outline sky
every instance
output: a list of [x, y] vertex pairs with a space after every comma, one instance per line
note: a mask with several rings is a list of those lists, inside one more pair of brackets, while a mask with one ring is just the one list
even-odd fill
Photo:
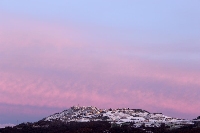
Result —
[[57, 1], [51, 0], [18, 0], [0, 0], [0, 124], [12, 123], [31, 122], [37, 121], [56, 112], [60, 112], [74, 105], [87, 106], [95, 106], [99, 108], [140, 108], [152, 112], [161, 112], [166, 115], [179, 118], [192, 119], [200, 115], [200, 33], [200, 0], [153, 0], [149, 1], [145, 0], [75, 0], [61, 0]]

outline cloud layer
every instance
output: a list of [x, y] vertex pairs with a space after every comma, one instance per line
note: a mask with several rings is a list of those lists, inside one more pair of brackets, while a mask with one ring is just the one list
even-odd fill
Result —
[[[114, 34], [109, 38], [102, 35], [106, 30], [106, 28], [100, 27], [94, 30], [89, 26], [79, 28], [75, 25], [71, 24], [63, 25], [26, 19], [11, 17], [3, 17], [5, 22], [0, 22], [1, 26], [0, 35], [0, 103], [18, 106], [34, 106], [33, 111], [43, 107], [56, 108], [67, 108], [74, 105], [91, 105], [103, 108], [116, 108], [121, 107], [140, 108], [155, 112], [161, 111], [167, 115], [184, 117], [187, 118], [193, 118], [199, 115], [200, 105], [199, 101], [200, 85], [200, 64], [197, 62], [199, 49], [191, 49], [191, 52], [187, 50], [178, 48], [173, 44], [169, 44], [169, 46], [157, 47], [157, 45], [152, 45], [152, 47], [145, 46], [133, 39], [129, 42], [124, 42], [124, 40], [115, 37], [122, 34], [109, 29], [105, 35]], [[13, 109], [6, 106], [1, 109], [0, 113], [5, 113], [6, 109]], [[34, 113], [27, 109], [25, 112], [29, 114]], [[18, 112], [23, 111], [23, 110], [12, 108]], [[41, 111], [36, 111], [35, 116]], [[125, 34], [130, 32], [125, 30]], [[193, 55], [195, 50], [197, 55]]]

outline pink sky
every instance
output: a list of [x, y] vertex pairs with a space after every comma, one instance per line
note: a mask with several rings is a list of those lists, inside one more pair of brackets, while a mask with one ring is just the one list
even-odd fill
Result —
[[[75, 105], [96, 106], [100, 108], [118, 108], [122, 107], [137, 108], [141, 108], [151, 112], [161, 112], [170, 116], [186, 118], [194, 118], [199, 115], [200, 105], [199, 99], [200, 87], [200, 65], [198, 61], [199, 57], [195, 58], [195, 48], [177, 48], [181, 45], [177, 42], [171, 43], [168, 45], [146, 45], [144, 41], [139, 41], [133, 36], [132, 40], [125, 39], [127, 34], [132, 33], [128, 30], [124, 30], [125, 36], [116, 29], [99, 26], [94, 29], [94, 26], [74, 23], [70, 22], [64, 23], [43, 21], [39, 19], [34, 19], [18, 16], [13, 16], [9, 14], [0, 14], [0, 20], [4, 19], [0, 27], [0, 100], [1, 108], [0, 113], [5, 114], [7, 110], [15, 110], [16, 116], [20, 112], [32, 115], [50, 115], [54, 110], [45, 112], [45, 108], [50, 108], [63, 109]], [[34, 108], [28, 109], [29, 105]], [[24, 108], [16, 108], [19, 106]], [[187, 46], [187, 43], [182, 46]]]

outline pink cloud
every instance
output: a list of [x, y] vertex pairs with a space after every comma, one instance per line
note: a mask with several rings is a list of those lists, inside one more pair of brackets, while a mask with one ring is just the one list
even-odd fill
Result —
[[[196, 99], [191, 98], [194, 103], [192, 104], [184, 98], [188, 98], [188, 96], [185, 97], [174, 94], [168, 94], [164, 95], [150, 91], [148, 87], [142, 90], [135, 88], [131, 88], [123, 84], [119, 86], [115, 86], [109, 85], [110, 80], [111, 84], [116, 81], [114, 76], [104, 76], [105, 80], [108, 80], [109, 82], [103, 81], [99, 81], [96, 79], [90, 79], [95, 76], [90, 77], [89, 75], [88, 79], [66, 80], [59, 78], [60, 82], [59, 84], [65, 86], [61, 88], [54, 83], [54, 77], [52, 78], [42, 77], [38, 78], [38, 75], [32, 75], [24, 73], [20, 76], [20, 74], [16, 73], [8, 74], [1, 72], [0, 93], [0, 102], [2, 103], [13, 104], [38, 106], [61, 107], [66, 107], [72, 106], [75, 104], [93, 105], [101, 107], [125, 107], [129, 106], [134, 107], [146, 108], [151, 110], [152, 105], [157, 108], [165, 108], [172, 109], [178, 112], [189, 112], [197, 114], [199, 109], [197, 105]], [[189, 93], [193, 96], [197, 91], [189, 89], [185, 92]], [[100, 89], [108, 89], [105, 95], [99, 93]], [[123, 78], [132, 78], [123, 74]], [[179, 91], [180, 86], [178, 89], [172, 91]], [[172, 82], [167, 82], [168, 85]], [[111, 81], [109, 78], [113, 78]], [[164, 80], [159, 78], [158, 80]], [[182, 108], [186, 108], [183, 111]], [[156, 112], [156, 109], [152, 110]], [[155, 76], [151, 78], [156, 78]]]
[[[200, 71], [197, 69], [191, 69], [189, 64], [187, 68], [177, 66], [172, 63], [161, 62], [151, 59], [142, 57], [141, 55], [153, 52], [143, 48], [126, 47], [119, 44], [114, 45], [112, 44], [108, 45], [105, 41], [98, 40], [98, 43], [92, 44], [90, 40], [84, 39], [84, 30], [78, 30], [74, 27], [52, 24], [41, 22], [26, 20], [6, 18], [5, 27], [1, 27], [0, 36], [0, 45], [2, 49], [0, 51], [1, 57], [0, 68], [0, 103], [29, 106], [37, 106], [42, 107], [44, 106], [60, 108], [72, 106], [77, 104], [86, 105], [92, 105], [104, 108], [117, 107], [145, 108], [154, 111], [160, 108], [169, 109], [183, 113], [189, 112], [197, 115], [200, 108], [196, 94], [199, 92], [200, 82]], [[165, 86], [174, 88], [159, 88], [158, 84]], [[136, 54], [127, 55], [126, 52]], [[184, 86], [191, 87], [186, 89]]]

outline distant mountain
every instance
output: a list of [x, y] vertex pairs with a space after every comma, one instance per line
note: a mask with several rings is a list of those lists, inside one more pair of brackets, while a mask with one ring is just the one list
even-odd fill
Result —
[[112, 123], [119, 124], [130, 123], [130, 122], [134, 123], [134, 127], [139, 127], [143, 125], [146, 127], [160, 127], [162, 123], [163, 123], [168, 126], [175, 126], [180, 127], [184, 125], [192, 125], [195, 123], [193, 122], [194, 121], [177, 118], [170, 117], [166, 116], [161, 113], [151, 113], [145, 110], [139, 109], [131, 109], [127, 108], [115, 109], [99, 109], [96, 107], [90, 106], [84, 107], [86, 106], [74, 106], [70, 108], [59, 113], [56, 113], [47, 117], [42, 120], [45, 121], [53, 121], [72, 122], [82, 122], [101, 121], [107, 121]]
[[0, 124], [0, 128], [10, 127], [14, 127], [16, 125], [12, 124]]

